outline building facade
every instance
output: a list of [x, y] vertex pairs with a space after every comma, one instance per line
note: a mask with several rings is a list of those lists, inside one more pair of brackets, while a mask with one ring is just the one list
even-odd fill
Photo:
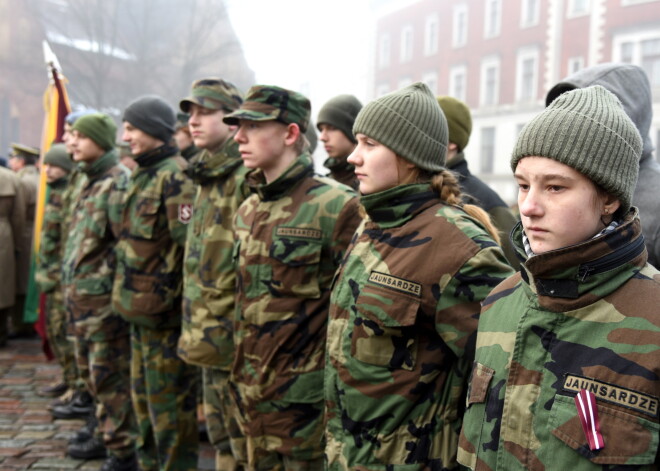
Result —
[[510, 204], [515, 203], [517, 191], [509, 166], [509, 155], [523, 125], [544, 108], [546, 92], [562, 78], [582, 68], [604, 62], [626, 62], [643, 66], [653, 87], [654, 115], [651, 136], [656, 148], [660, 140], [660, 0], [373, 0], [372, 5], [377, 13], [372, 96], [379, 96], [416, 81], [424, 81], [437, 95], [451, 95], [466, 102], [473, 112], [473, 132], [465, 153], [472, 171], [486, 181]]

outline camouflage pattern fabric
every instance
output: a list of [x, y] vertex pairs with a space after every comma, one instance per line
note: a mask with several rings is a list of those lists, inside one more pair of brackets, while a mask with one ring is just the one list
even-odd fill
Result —
[[323, 164], [330, 172], [328, 176], [333, 179], [356, 190], [359, 188], [359, 182], [354, 172], [355, 168], [352, 164], [348, 163], [346, 159], [328, 158]]
[[130, 337], [128, 335], [121, 337], [117, 337], [103, 341], [89, 341], [82, 338], [76, 338], [75, 342], [79, 369], [86, 372], [87, 387], [97, 402], [96, 415], [98, 422], [96, 433], [98, 437], [102, 439], [109, 453], [120, 458], [127, 457], [135, 453], [135, 442], [137, 430], [136, 420], [131, 401], [130, 380]]
[[242, 164], [237, 144], [231, 137], [222, 148], [214, 154], [204, 150], [199, 161], [186, 170], [197, 186], [193, 217], [188, 228], [183, 268], [183, 312], [178, 354], [186, 362], [215, 370], [205, 373], [203, 381], [205, 413], [209, 440], [215, 446], [218, 456], [222, 451], [219, 447], [229, 437], [233, 456], [239, 465], [245, 465], [245, 440], [233, 417], [234, 411], [227, 399], [229, 395], [227, 376], [234, 358], [233, 329], [235, 305], [235, 290], [236, 274], [233, 264], [233, 218], [240, 204], [250, 193], [244, 178], [247, 170]]
[[67, 318], [68, 318], [63, 293], [61, 289], [57, 289], [47, 294], [45, 307], [46, 315], [46, 331], [49, 344], [57, 361], [62, 369], [62, 374], [64, 382], [69, 389], [76, 389], [79, 377], [76, 364], [75, 349], [74, 343], [67, 333], [69, 328]]
[[232, 111], [240, 107], [243, 101], [243, 95], [233, 84], [219, 78], [206, 78], [197, 80], [192, 84], [191, 95], [181, 100], [179, 105], [182, 111], [188, 114], [191, 104], [196, 104], [204, 108], [212, 110], [221, 110]]
[[196, 410], [197, 368], [182, 361], [176, 355], [179, 329], [153, 329], [137, 324], [131, 324], [131, 384], [133, 405], [138, 425], [137, 452], [141, 471], [197, 471], [198, 435]]
[[236, 268], [238, 275], [236, 343], [236, 357], [232, 371], [232, 391], [239, 406], [241, 423], [248, 441], [249, 468], [261, 469], [284, 457], [299, 461], [315, 461], [323, 455], [323, 371], [328, 308], [331, 280], [342, 256], [360, 220], [357, 199], [352, 190], [328, 178], [314, 176], [311, 156], [303, 153], [278, 179], [266, 185], [261, 171], [250, 172], [248, 180], [255, 193], [240, 206], [236, 219]]
[[128, 178], [125, 169], [118, 165], [118, 155], [116, 150], [111, 150], [91, 164], [82, 168], [87, 177], [73, 206], [69, 229], [73, 228], [66, 240], [62, 265], [62, 281], [67, 309], [74, 326], [76, 336], [97, 341], [128, 335], [128, 327], [125, 321], [111, 309], [111, 296], [115, 270], [115, 245], [119, 232], [122, 204]]
[[243, 103], [240, 108], [224, 118], [224, 122], [228, 124], [238, 124], [238, 120], [261, 121], [275, 120], [285, 124], [296, 123], [304, 134], [310, 121], [311, 105], [308, 99], [300, 93], [275, 86], [257, 85], [250, 88]]
[[492, 288], [513, 273], [500, 248], [489, 236], [482, 225], [459, 208], [443, 204], [427, 183], [401, 186], [363, 197], [361, 201], [369, 217], [360, 227], [338, 274], [332, 294], [328, 332], [325, 389], [327, 415], [326, 452], [329, 470], [457, 470], [456, 453], [467, 380], [472, 360], [480, 303]]
[[[660, 379], [660, 321], [657, 313], [660, 302], [660, 272], [648, 264], [639, 220], [634, 207], [623, 224], [609, 234], [579, 244], [526, 258], [522, 271], [498, 286], [484, 302], [479, 325], [474, 366], [470, 384], [458, 458], [461, 463], [475, 470], [658, 470]], [[583, 432], [574, 398], [582, 388], [594, 393], [604, 448], [592, 451]], [[526, 257], [521, 240], [522, 228], [520, 224], [513, 231], [513, 240], [520, 255]]]
[[113, 292], [113, 308], [129, 322], [153, 328], [166, 328], [179, 327], [181, 322], [182, 263], [188, 221], [192, 218], [194, 188], [191, 180], [183, 171], [187, 166], [186, 161], [176, 154], [176, 148], [162, 146], [145, 155], [135, 157], [139, 165], [132, 173], [125, 201], [120, 238], [117, 248], [117, 269]]

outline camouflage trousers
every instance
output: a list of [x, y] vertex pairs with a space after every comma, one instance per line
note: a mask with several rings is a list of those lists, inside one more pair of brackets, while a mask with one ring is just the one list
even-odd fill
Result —
[[220, 471], [219, 464], [222, 452], [220, 444], [228, 439], [232, 455], [236, 464], [236, 469], [245, 469], [247, 464], [246, 443], [237, 420], [238, 412], [235, 407], [235, 403], [231, 400], [229, 388], [229, 373], [215, 368], [203, 368], [204, 411], [209, 439], [216, 450], [216, 469]]
[[130, 397], [130, 342], [129, 335], [102, 341], [93, 341], [76, 337], [75, 343], [78, 368], [97, 404], [96, 409], [96, 416], [98, 424], [97, 432], [110, 453], [122, 458], [134, 453], [137, 427]]
[[59, 286], [53, 291], [48, 293], [46, 297], [46, 331], [48, 340], [56, 359], [62, 368], [63, 374], [63, 382], [71, 389], [76, 389], [78, 382], [78, 371], [76, 363], [74, 339], [68, 336], [69, 327], [63, 294]]
[[180, 328], [157, 330], [142, 326], [131, 324], [131, 346], [132, 350], [131, 369], [132, 398], [138, 423], [137, 449], [139, 463], [141, 471], [193, 471], [197, 469], [199, 436], [198, 435], [196, 410], [197, 400], [197, 367], [189, 365], [180, 359], [177, 354], [177, 345], [180, 332]]

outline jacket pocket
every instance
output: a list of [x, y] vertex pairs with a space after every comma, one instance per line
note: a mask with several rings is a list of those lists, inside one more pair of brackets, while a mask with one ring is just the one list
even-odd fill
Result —
[[270, 288], [283, 297], [310, 298], [314, 299], [320, 297], [319, 274], [322, 246], [321, 241], [304, 239], [286, 238], [280, 237], [274, 239], [270, 249], [269, 256], [273, 258], [271, 282]]
[[130, 284], [131, 288], [134, 292], [132, 302], [132, 311], [142, 315], [153, 315], [171, 311], [174, 307], [174, 300], [176, 291], [176, 286], [172, 287], [167, 285], [156, 276], [150, 275], [139, 275], [135, 274], [130, 276]]
[[596, 464], [603, 465], [650, 465], [654, 463], [658, 449], [660, 425], [637, 415], [614, 408], [597, 400], [600, 429], [604, 443], [604, 447], [597, 451], [590, 451], [587, 440], [582, 429], [573, 397], [557, 395], [553, 403], [550, 420], [550, 424], [552, 434], [577, 453], [572, 459], [576, 466], [572, 469], [579, 469], [575, 460], [578, 454]]
[[390, 290], [366, 285], [356, 300], [358, 315], [355, 320], [351, 340], [351, 354], [355, 359], [370, 364], [397, 369], [413, 370], [416, 362], [418, 342], [415, 323], [421, 299]]
[[157, 232], [159, 216], [160, 198], [149, 194], [140, 194], [136, 203], [133, 217], [130, 222], [130, 230], [131, 234], [137, 237], [145, 239], [153, 239]]

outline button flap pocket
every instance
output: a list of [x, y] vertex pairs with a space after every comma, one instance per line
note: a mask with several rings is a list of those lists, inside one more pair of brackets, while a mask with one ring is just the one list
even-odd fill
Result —
[[467, 405], [478, 403], [483, 403], [486, 401], [489, 385], [496, 371], [480, 363], [475, 362], [472, 373], [468, 389], [467, 398]]

